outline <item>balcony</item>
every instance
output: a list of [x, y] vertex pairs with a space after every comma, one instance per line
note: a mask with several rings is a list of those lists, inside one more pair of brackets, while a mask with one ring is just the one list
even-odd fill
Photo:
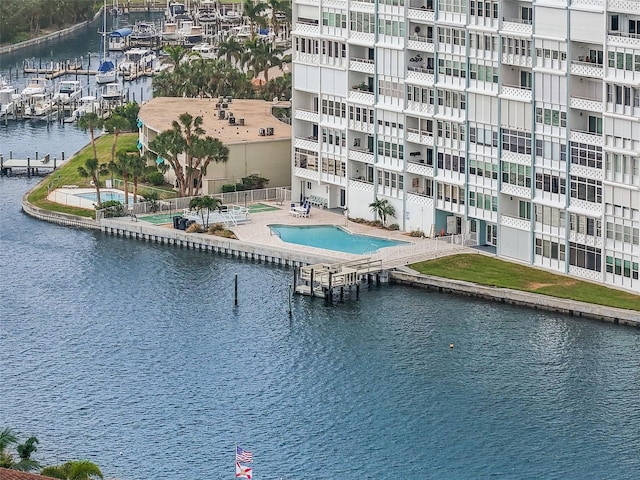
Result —
[[602, 113], [604, 106], [602, 99], [593, 98], [589, 98], [575, 95], [571, 95], [569, 105], [570, 107], [586, 111]]
[[571, 130], [569, 140], [572, 142], [585, 143], [591, 145], [599, 146], [603, 146], [603, 138], [602, 134], [593, 132], [577, 130], [573, 129], [575, 130]]
[[319, 55], [317, 54], [301, 52], [292, 52], [292, 61], [297, 62], [306, 63], [316, 65], [319, 63]]
[[374, 60], [366, 58], [350, 57], [349, 69], [352, 71], [365, 73], [370, 74], [375, 74], [374, 65]]
[[360, 179], [350, 179], [348, 183], [349, 188], [352, 189], [372, 193], [374, 192], [374, 185], [372, 182], [368, 182], [361, 177]]
[[432, 86], [434, 83], [434, 70], [422, 67], [408, 66], [407, 69], [406, 81], [421, 84], [428, 86]]
[[576, 60], [571, 60], [570, 71], [571, 74], [584, 76], [596, 78], [603, 78], [603, 65], [584, 61]]
[[433, 146], [434, 142], [433, 133], [426, 131], [422, 131], [418, 129], [412, 128], [406, 128], [406, 140], [411, 142], [429, 146]]
[[433, 207], [434, 203], [433, 197], [428, 197], [425, 193], [421, 192], [407, 192], [406, 200], [407, 202], [423, 206]]
[[409, 173], [419, 175], [425, 177], [433, 178], [434, 174], [434, 168], [425, 164], [417, 160], [408, 160], [406, 164], [406, 172]]
[[517, 85], [513, 85], [503, 84], [500, 88], [500, 98], [503, 98], [517, 100], [529, 103], [532, 101], [532, 92], [530, 87], [526, 87]]
[[640, 34], [629, 33], [625, 32], [609, 32], [607, 41], [608, 41], [609, 46], [616, 46], [632, 48], [640, 48]]
[[299, 18], [294, 27], [293, 34], [302, 34], [319, 36], [320, 32], [319, 20], [313, 19]]
[[407, 107], [406, 112], [409, 113], [420, 114], [433, 115], [434, 111], [434, 105], [429, 104], [415, 101], [407, 101]]
[[[578, 8], [582, 9], [583, 8], [589, 10], [595, 10], [602, 11], [605, 6], [606, 0], [572, 0], [571, 5], [572, 8]], [[612, 6], [613, 3], [618, 1], [616, 0], [610, 0], [609, 5], [611, 6], [608, 8], [616, 10]], [[623, 3], [629, 3], [628, 1]]]
[[297, 148], [314, 151], [318, 151], [318, 141], [317, 137], [310, 136], [312, 137], [295, 137], [294, 146]]
[[319, 112], [300, 108], [296, 108], [295, 111], [294, 118], [298, 120], [302, 120], [312, 122], [317, 124], [319, 121]]
[[531, 36], [532, 34], [532, 24], [531, 20], [522, 19], [516, 18], [503, 18], [502, 27], [501, 29], [503, 33], [516, 34]]
[[417, 20], [427, 22], [435, 22], [435, 16], [433, 8], [428, 8], [424, 3], [419, 1], [415, 1], [410, 4], [408, 8], [407, 15], [408, 20]]
[[[608, 10], [611, 11], [620, 12], [634, 15], [638, 15], [638, 5], [636, 1], [622, 0], [609, 0], [608, 5]], [[604, 4], [604, 0], [600, 1]], [[594, 0], [592, 1], [598, 1]]]
[[296, 167], [294, 169], [294, 175], [297, 177], [304, 178], [310, 180], [318, 180], [320, 175], [318, 171], [306, 168]]
[[425, 52], [430, 53], [434, 52], [434, 47], [433, 38], [424, 37], [416, 34], [409, 35], [407, 45], [407, 49]]
[[526, 231], [531, 231], [531, 222], [530, 220], [512, 216], [501, 214], [500, 217], [500, 225]]
[[502, 63], [505, 64], [522, 67], [532, 67], [533, 63], [533, 59], [530, 55], [502, 54]]
[[374, 163], [374, 153], [366, 149], [355, 149], [353, 148], [349, 150], [348, 157], [349, 160], [358, 161], [363, 163], [372, 164]]
[[528, 187], [524, 186], [515, 185], [503, 182], [501, 185], [500, 192], [506, 195], [512, 196], [529, 199], [532, 199], [532, 189]]
[[373, 107], [375, 98], [373, 92], [369, 92], [369, 91], [354, 87], [349, 90], [348, 100], [354, 102], [367, 105]]

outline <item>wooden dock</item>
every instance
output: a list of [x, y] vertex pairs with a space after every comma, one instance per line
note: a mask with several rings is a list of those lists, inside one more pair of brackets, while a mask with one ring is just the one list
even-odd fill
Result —
[[[35, 158], [17, 159], [10, 154], [9, 159], [5, 159], [1, 153], [0, 156], [0, 176], [12, 176], [20, 172], [25, 172], [29, 177], [38, 175], [47, 174], [55, 170], [59, 163], [56, 157], [51, 158], [50, 153], [40, 158], [38, 153], [36, 153]], [[64, 161], [64, 153], [61, 160]]]
[[356, 287], [356, 296], [359, 292], [359, 286], [365, 280], [371, 281], [374, 277], [379, 284], [383, 266], [381, 260], [373, 260], [369, 258], [330, 264], [318, 264], [300, 267], [299, 280], [305, 283], [297, 284], [297, 278], [294, 291], [299, 294], [324, 298], [332, 298], [335, 289], [339, 289], [341, 297], [345, 287], [349, 289]]
[[25, 61], [23, 68], [24, 74], [30, 74], [43, 75], [48, 79], [53, 79], [68, 75], [88, 75], [96, 72], [87, 69], [83, 70], [82, 68], [82, 64], [76, 60], [72, 61], [69, 60], [61, 62], [51, 62], [42, 66], [41, 62], [36, 68], [35, 64], [31, 65]]

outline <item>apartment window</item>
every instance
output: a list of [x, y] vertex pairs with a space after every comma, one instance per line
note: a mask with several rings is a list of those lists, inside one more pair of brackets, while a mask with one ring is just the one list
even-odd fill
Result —
[[531, 219], [531, 202], [527, 201], [519, 200], [518, 203], [518, 214], [519, 218], [529, 220]]
[[536, 189], [542, 191], [550, 193], [559, 194], [566, 194], [566, 179], [559, 176], [560, 175], [548, 173], [540, 172], [536, 174]]
[[571, 176], [571, 190], [570, 194], [571, 198], [574, 198], [594, 203], [602, 203], [602, 182], [597, 180], [583, 177]]
[[566, 112], [550, 108], [546, 108], [536, 107], [536, 123], [559, 127], [566, 127]]
[[502, 182], [505, 183], [522, 187], [531, 188], [532, 168], [529, 166], [507, 162], [502, 162]]
[[606, 269], [607, 273], [612, 273], [616, 275], [622, 276], [636, 280], [638, 279], [638, 263], [631, 260], [624, 260], [626, 259], [610, 256], [606, 256]]
[[466, 4], [466, 0], [438, 0], [438, 7], [440, 11], [444, 11], [453, 13], [457, 13], [466, 14], [467, 9]]
[[492, 147], [498, 147], [498, 133], [497, 129], [487, 126], [482, 126], [474, 123], [470, 123], [469, 130], [469, 141], [478, 145], [482, 145]]
[[606, 225], [606, 238], [610, 240], [614, 240], [618, 242], [622, 242], [634, 245], [640, 245], [640, 230], [629, 225], [625, 225], [621, 223], [607, 222]]
[[589, 133], [602, 134], [602, 125], [603, 127], [602, 119], [601, 117], [597, 117], [595, 116], [589, 115], [588, 120], [588, 129]]
[[570, 230], [579, 234], [597, 237], [601, 237], [601, 229], [602, 225], [601, 220], [583, 215], [572, 213], [570, 216]]
[[601, 271], [601, 249], [572, 242], [569, 243], [570, 255], [570, 265], [594, 271]]
[[570, 146], [571, 152], [571, 163], [592, 168], [602, 169], [602, 159], [603, 161], [602, 147], [575, 142], [571, 142]]
[[439, 152], [437, 156], [438, 161], [437, 164], [438, 168], [441, 169], [463, 173], [465, 172], [465, 158], [462, 156], [455, 155], [448, 153], [443, 153]]
[[485, 161], [479, 160], [475, 158], [469, 158], [469, 175], [473, 175], [490, 179], [497, 180], [498, 176], [498, 165], [489, 161]]
[[535, 205], [535, 221], [542, 224], [558, 228], [566, 228], [566, 215], [564, 211], [554, 207], [545, 206], [541, 205]]
[[506, 129], [502, 129], [502, 146], [503, 150], [507, 150], [515, 153], [519, 153], [529, 155], [531, 154], [532, 145], [531, 137], [531, 133], [522, 131]]
[[447, 90], [438, 90], [438, 105], [447, 107], [451, 108], [464, 109], [466, 108], [466, 97], [464, 93], [451, 91]]
[[535, 153], [537, 157], [547, 160], [556, 161], [566, 161], [566, 144], [557, 139], [552, 137], [542, 136], [542, 138], [536, 138], [536, 151]]
[[535, 254], [547, 258], [561, 261], [565, 261], [565, 245], [562, 243], [550, 240], [543, 238], [535, 238]]
[[448, 60], [441, 58], [438, 61], [438, 73], [442, 75], [450, 75], [456, 77], [462, 78], [466, 78], [466, 63], [460, 61]]
[[473, 63], [470, 63], [469, 68], [469, 75], [470, 79], [481, 81], [485, 81], [494, 83], [498, 83], [499, 69], [495, 67]]

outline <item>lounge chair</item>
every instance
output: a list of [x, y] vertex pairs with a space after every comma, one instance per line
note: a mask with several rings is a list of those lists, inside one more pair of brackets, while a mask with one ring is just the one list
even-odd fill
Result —
[[307, 204], [305, 212], [302, 215], [303, 217], [308, 218], [310, 216], [311, 204]]

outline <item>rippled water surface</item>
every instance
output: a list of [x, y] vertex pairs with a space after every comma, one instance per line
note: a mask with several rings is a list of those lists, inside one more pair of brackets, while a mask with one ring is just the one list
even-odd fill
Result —
[[[35, 180], [0, 179], [0, 373], [0, 423], [41, 439], [36, 457], [45, 463], [87, 457], [99, 464], [109, 479], [232, 478], [234, 442], [254, 452], [255, 478], [372, 479], [467, 479], [471, 478], [634, 479], [640, 476], [638, 427], [640, 407], [638, 332], [632, 329], [394, 286], [382, 286], [362, 291], [360, 299], [329, 306], [319, 299], [294, 298], [292, 319], [288, 317], [287, 293], [292, 271], [207, 254], [116, 238], [44, 224], [20, 214], [19, 199]], [[233, 275], [239, 277], [239, 306], [233, 307]]]
[[[100, 465], [107, 479], [233, 479], [235, 442], [254, 453], [255, 479], [600, 479], [640, 479], [638, 426], [640, 419], [640, 363], [638, 330], [394, 286], [363, 288], [360, 299], [330, 306], [321, 301], [295, 297], [289, 319], [288, 292], [292, 271], [207, 254], [115, 238], [46, 224], [21, 214], [19, 199], [37, 180], [3, 177], [0, 181], [0, 429], [8, 426], [41, 441], [35, 457], [45, 465], [85, 457]], [[88, 136], [69, 125], [40, 126], [28, 123], [0, 127], [0, 152], [71, 154], [88, 142]], [[50, 54], [66, 58], [97, 47], [81, 37]], [[234, 274], [239, 278], [239, 306], [233, 306]], [[20, 60], [4, 55], [0, 60], [0, 71]]]

